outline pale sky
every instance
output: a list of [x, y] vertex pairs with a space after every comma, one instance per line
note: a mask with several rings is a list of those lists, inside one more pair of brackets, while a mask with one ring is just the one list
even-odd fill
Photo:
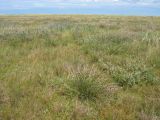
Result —
[[139, 15], [160, 16], [160, 0], [0, 0], [0, 14], [108, 14], [127, 15]]

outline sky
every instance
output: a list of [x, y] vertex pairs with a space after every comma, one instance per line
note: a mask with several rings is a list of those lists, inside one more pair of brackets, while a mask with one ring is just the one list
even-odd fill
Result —
[[0, 0], [0, 14], [99, 14], [118, 15], [128, 15], [147, 16], [160, 16], [160, 0]]

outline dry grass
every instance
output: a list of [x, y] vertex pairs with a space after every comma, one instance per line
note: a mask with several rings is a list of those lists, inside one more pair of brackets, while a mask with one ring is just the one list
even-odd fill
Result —
[[41, 119], [46, 120], [68, 120], [72, 119], [77, 120], [130, 120], [158, 120], [160, 117], [160, 31], [160, 17], [126, 17], [116, 16], [72, 15], [61, 15], [47, 16], [29, 15], [27, 16], [0, 16], [0, 120], [37, 120]]

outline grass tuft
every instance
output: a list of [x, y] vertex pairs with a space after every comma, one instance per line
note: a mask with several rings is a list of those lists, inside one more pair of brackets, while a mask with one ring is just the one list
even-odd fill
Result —
[[67, 94], [72, 97], [76, 97], [81, 100], [93, 101], [95, 102], [96, 100], [100, 100], [101, 98], [105, 96], [104, 85], [100, 82], [98, 77], [96, 73], [95, 73], [93, 68], [91, 69], [85, 68], [85, 67], [81, 69], [80, 70], [73, 73], [72, 74], [72, 78], [71, 76], [69, 82], [68, 80], [67, 89]]

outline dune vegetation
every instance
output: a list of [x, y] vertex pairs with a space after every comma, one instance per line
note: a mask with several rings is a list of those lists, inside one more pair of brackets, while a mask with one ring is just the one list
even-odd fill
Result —
[[28, 15], [22, 16], [0, 16], [0, 120], [159, 120], [160, 118], [160, 17], [136, 17], [92, 15]]

